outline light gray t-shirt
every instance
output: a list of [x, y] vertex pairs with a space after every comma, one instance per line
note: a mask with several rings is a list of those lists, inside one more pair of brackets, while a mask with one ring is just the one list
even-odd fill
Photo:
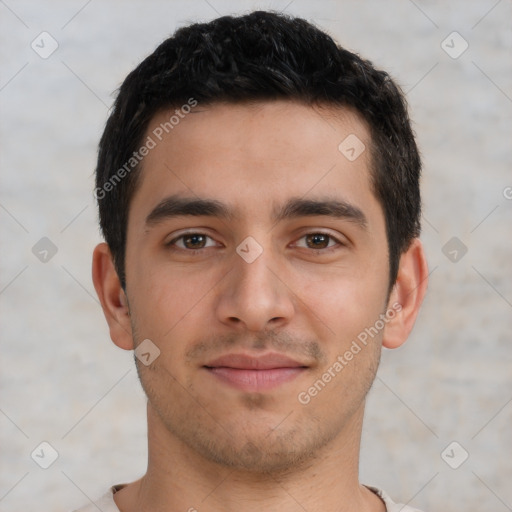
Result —
[[[114, 501], [113, 497], [116, 491], [120, 490], [124, 485], [118, 485], [110, 488], [108, 492], [97, 501], [75, 511], [73, 512], [98, 512], [98, 508], [103, 512], [120, 512]], [[393, 502], [389, 496], [384, 491], [371, 486], [365, 486], [379, 496], [384, 502], [386, 506], [387, 512], [421, 512], [419, 510], [403, 504]]]

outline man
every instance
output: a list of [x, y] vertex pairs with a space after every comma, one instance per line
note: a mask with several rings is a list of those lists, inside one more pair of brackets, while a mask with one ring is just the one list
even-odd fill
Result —
[[419, 187], [420, 162], [403, 96], [388, 75], [335, 44], [330, 37], [303, 20], [263, 11], [180, 28], [124, 80], [100, 143], [95, 190], [105, 242], [96, 247], [93, 258], [93, 280], [116, 346], [135, 351], [135, 363], [148, 400], [148, 472], [136, 482], [112, 487], [102, 499], [82, 511], [234, 511], [412, 511], [410, 507], [394, 503], [384, 491], [358, 483], [358, 461], [365, 399], [377, 371], [382, 346], [393, 349], [404, 343], [413, 326], [427, 287], [427, 267], [419, 235], [420, 196]]

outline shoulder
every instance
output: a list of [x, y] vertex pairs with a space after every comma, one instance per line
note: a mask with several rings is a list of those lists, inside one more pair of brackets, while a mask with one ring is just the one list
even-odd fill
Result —
[[[114, 494], [121, 486], [113, 486], [100, 498], [93, 503], [92, 503], [72, 512], [95, 512], [99, 509], [103, 512], [119, 512], [114, 500]], [[384, 502], [388, 512], [422, 512], [417, 509], [401, 503], [395, 503], [386, 492], [381, 489], [371, 486], [366, 485], [366, 487], [379, 496]]]
[[384, 502], [386, 506], [387, 512], [422, 512], [417, 509], [401, 503], [395, 503], [386, 492], [381, 489], [371, 486], [366, 485], [366, 487], [379, 496]]
[[118, 490], [118, 486], [113, 486], [102, 496], [97, 500], [81, 508], [75, 510], [72, 512], [98, 512], [99, 509], [103, 512], [119, 512], [119, 510], [115, 503], [114, 498], [114, 493]]

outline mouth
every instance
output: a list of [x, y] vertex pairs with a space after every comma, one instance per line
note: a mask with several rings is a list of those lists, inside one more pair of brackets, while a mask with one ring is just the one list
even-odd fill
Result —
[[293, 380], [307, 370], [308, 366], [283, 355], [275, 353], [269, 353], [258, 357], [241, 354], [231, 354], [223, 356], [208, 363], [204, 367], [213, 377], [230, 386], [246, 392], [259, 392], [271, 390]]

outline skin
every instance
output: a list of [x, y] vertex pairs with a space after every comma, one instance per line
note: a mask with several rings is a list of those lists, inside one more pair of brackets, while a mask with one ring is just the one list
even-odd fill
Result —
[[[196, 107], [145, 157], [140, 182], [129, 207], [126, 254], [126, 292], [121, 288], [107, 244], [98, 244], [93, 255], [93, 280], [115, 344], [130, 351], [147, 338], [159, 348], [160, 354], [148, 367], [136, 359], [140, 379], [148, 398], [148, 434], [149, 454], [147, 474], [114, 494], [121, 511], [152, 510], [248, 511], [274, 510], [385, 511], [383, 501], [358, 482], [358, 462], [365, 398], [375, 377], [382, 346], [395, 349], [408, 339], [426, 290], [428, 271], [421, 242], [415, 239], [401, 257], [398, 278], [390, 293], [387, 243], [383, 211], [370, 186], [370, 135], [364, 122], [352, 110], [312, 107], [285, 100], [247, 105], [219, 104]], [[234, 388], [204, 368], [214, 358], [234, 352], [257, 356], [270, 352], [285, 354], [307, 367], [293, 379], [269, 390], [248, 391]], [[225, 203], [236, 215], [231, 218], [196, 216], [165, 217], [148, 224], [146, 218], [162, 200], [170, 196], [211, 199]], [[364, 214], [365, 226], [352, 217], [306, 215], [274, 221], [273, 209], [294, 198], [343, 200]], [[309, 389], [366, 328], [371, 327], [395, 303], [402, 308], [306, 405], [298, 401], [298, 394]], [[339, 143], [354, 133], [368, 148], [352, 163], [338, 149]], [[235, 250], [250, 235], [263, 251], [249, 264]], [[147, 134], [170, 116], [164, 111], [153, 118]], [[189, 233], [206, 235], [187, 239], [177, 237]], [[334, 238], [313, 237], [320, 232]]]

